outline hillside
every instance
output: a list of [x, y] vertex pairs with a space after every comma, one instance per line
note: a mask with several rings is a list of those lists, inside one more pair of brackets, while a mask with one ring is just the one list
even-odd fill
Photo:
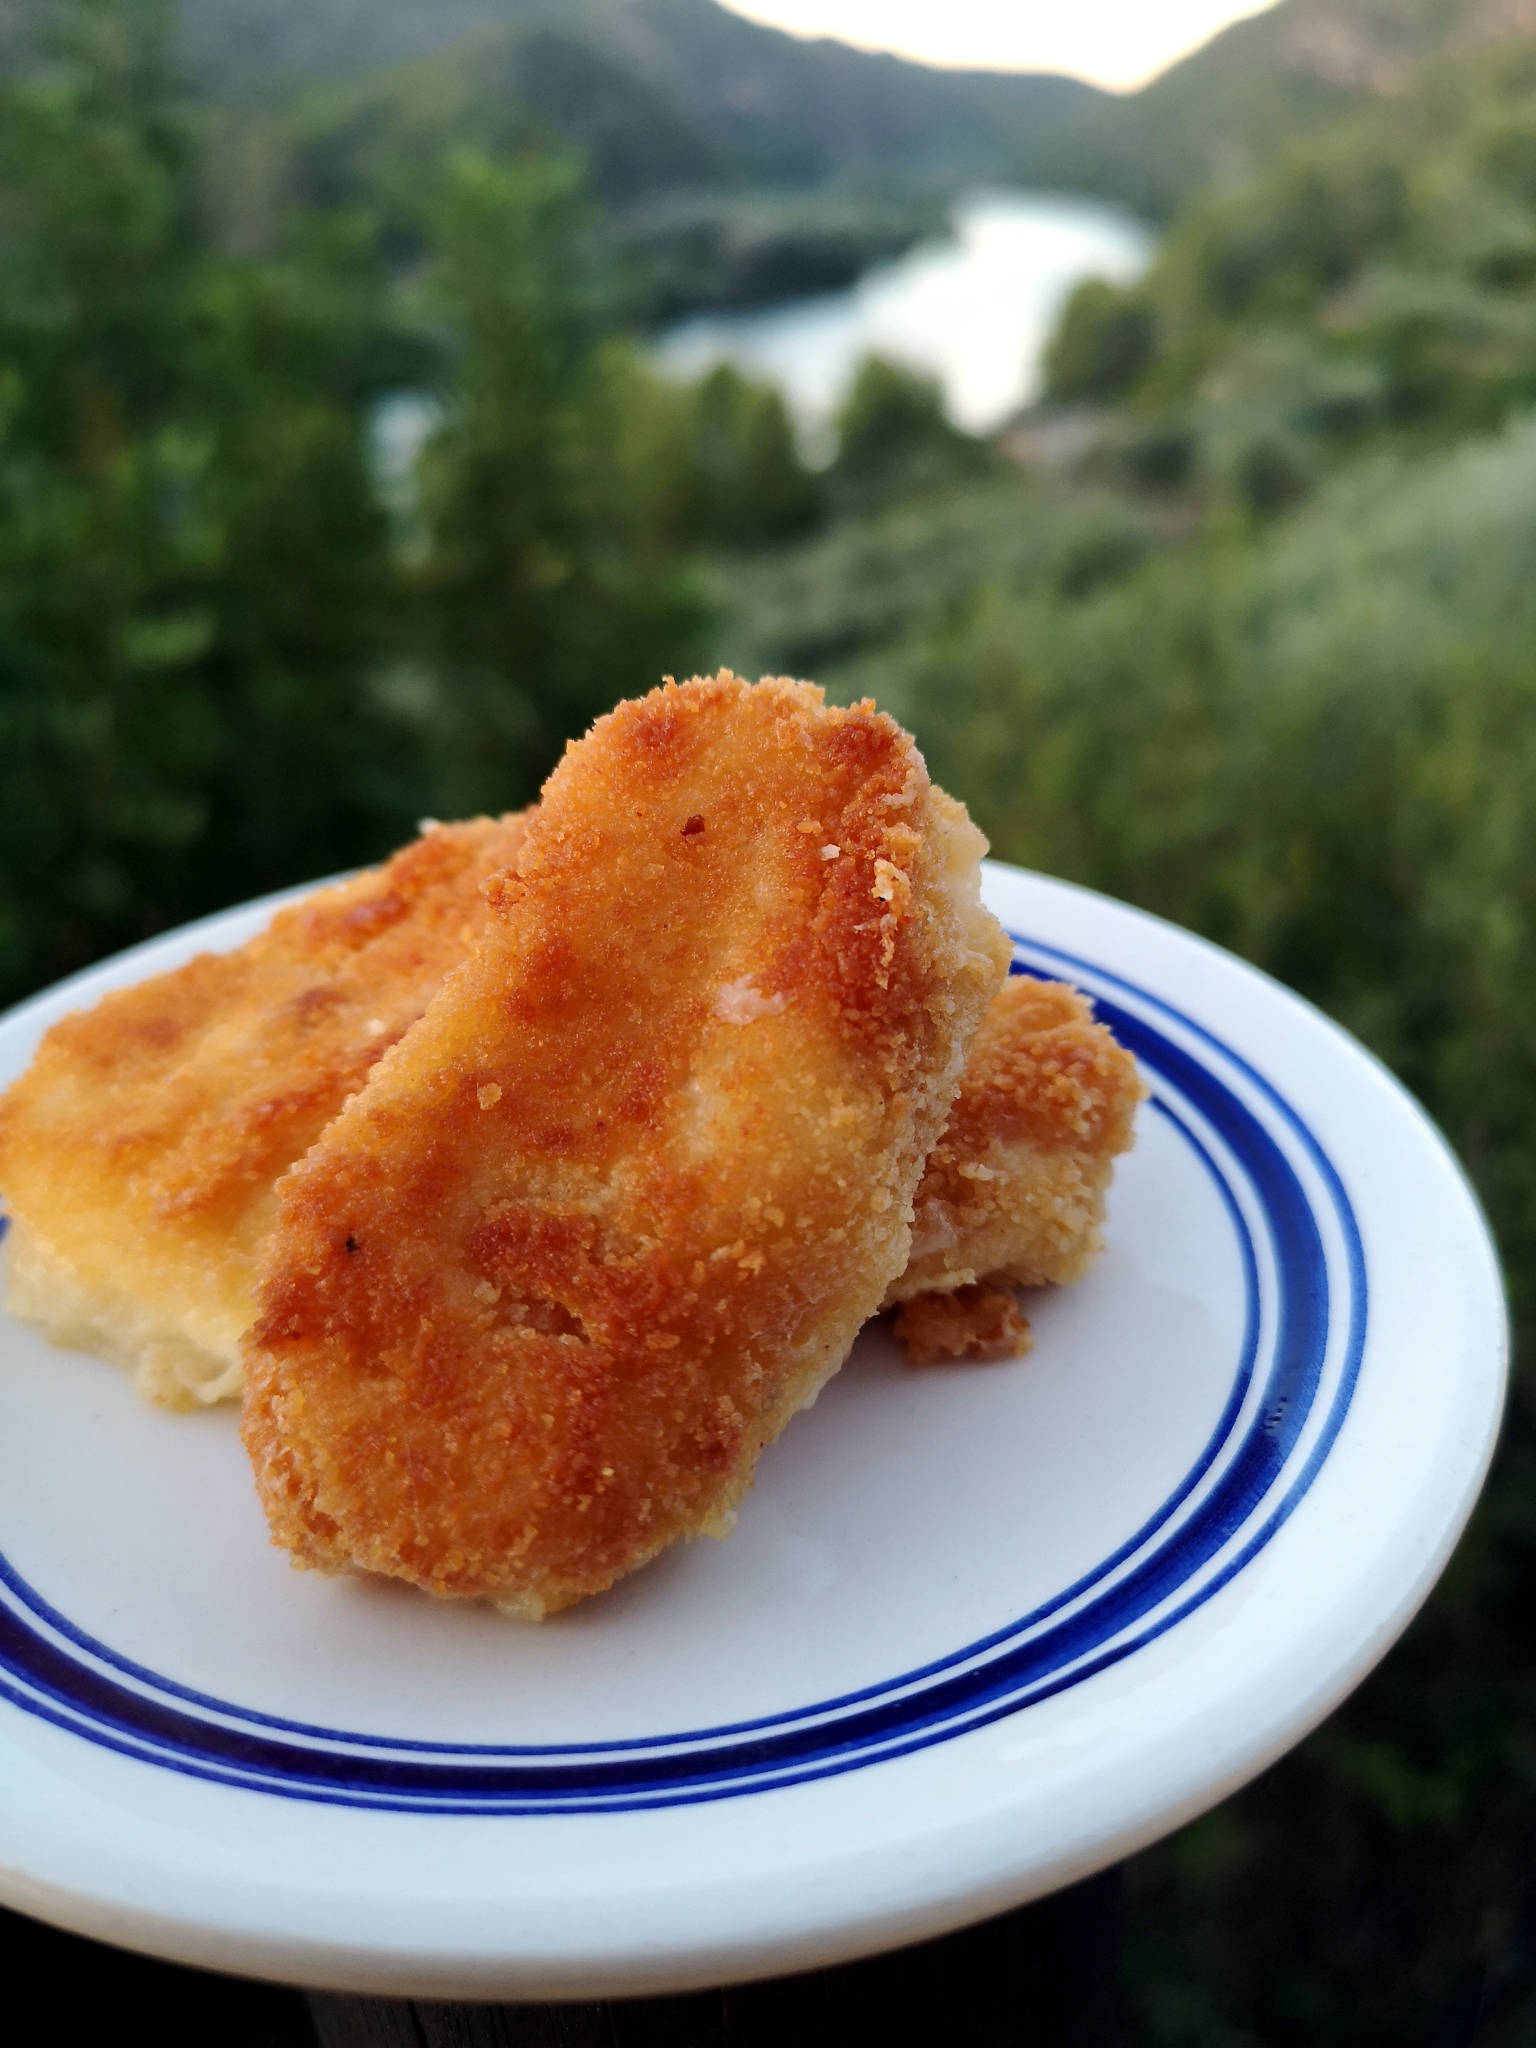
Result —
[[366, 176], [370, 154], [344, 137], [366, 129], [375, 159], [398, 131], [417, 151], [434, 120], [467, 137], [503, 137], [517, 114], [536, 107], [543, 123], [588, 153], [610, 189], [645, 191], [719, 181], [803, 185], [872, 178], [954, 181], [1001, 176], [1114, 197], [1166, 218], [1195, 190], [1244, 176], [1286, 142], [1319, 129], [1347, 109], [1394, 94], [1422, 61], [1536, 29], [1536, 0], [1291, 0], [1232, 27], [1137, 94], [1124, 98], [1051, 75], [943, 71], [827, 41], [803, 41], [744, 20], [707, 0], [310, 0], [181, 0], [181, 51], [202, 92], [225, 106], [283, 108], [302, 98], [342, 132], [336, 148]]
[[181, 0], [181, 57], [223, 139], [211, 159], [226, 168], [211, 203], [230, 247], [269, 247], [285, 212], [361, 205], [377, 215], [396, 262], [409, 263], [423, 246], [419, 207], [429, 170], [452, 148], [475, 147], [494, 157], [550, 148], [577, 152], [626, 255], [633, 313], [644, 321], [832, 289], [944, 227], [948, 198], [963, 185], [1006, 177], [1023, 137], [1045, 137], [1108, 96], [1064, 77], [940, 71], [825, 40], [806, 42], [751, 23], [708, 0], [305, 0]]
[[[450, 140], [478, 142], [496, 151], [536, 136], [580, 149], [608, 199], [627, 205], [685, 192], [897, 185], [936, 188], [990, 178], [1103, 194], [1165, 219], [1196, 191], [1242, 179], [1278, 149], [1356, 107], [1395, 95], [1420, 62], [1536, 30], [1536, 0], [1290, 0], [1232, 27], [1137, 94], [1122, 98], [1056, 75], [943, 71], [823, 40], [800, 40], [745, 20], [710, 0], [172, 0], [181, 59], [200, 96], [264, 137], [258, 156], [286, 149], [291, 122], [303, 152], [295, 198], [356, 197], [403, 166], [408, 182]], [[0, 0], [0, 55], [22, 46], [25, 23], [51, 12], [59, 0]], [[884, 254], [896, 229], [888, 218], [866, 252]], [[844, 256], [858, 256], [843, 227]], [[910, 217], [907, 238], [929, 218]]]
[[1495, 427], [1536, 398], [1536, 35], [1471, 46], [1432, 61], [1307, 141], [1296, 141], [1253, 177], [1205, 193], [1180, 215], [1149, 274], [1128, 292], [1098, 282], [1080, 288], [1069, 305], [1048, 361], [1051, 396], [1067, 402], [1123, 402], [1118, 432], [1127, 469], [1160, 488], [1189, 489], [1206, 502], [1231, 499], [1262, 518], [1300, 503], [1329, 473], [1385, 442], [1429, 446]]
[[[835, 288], [943, 226], [948, 198], [963, 185], [1008, 177], [1022, 143], [1037, 147], [1109, 96], [1061, 76], [942, 71], [825, 40], [806, 42], [747, 21], [707, 0], [297, 0], [180, 0], [180, 57], [223, 141], [210, 155], [224, 169], [211, 207], [231, 248], [269, 246], [286, 211], [362, 204], [382, 220], [386, 247], [406, 263], [423, 247], [418, 209], [427, 171], [450, 149], [469, 145], [497, 157], [550, 147], [578, 153], [628, 259], [634, 313], [646, 320]], [[0, 0], [3, 10], [52, 0]]]
[[417, 0], [182, 0], [180, 47], [201, 92], [225, 106], [280, 108], [318, 90], [338, 124], [415, 129], [428, 113], [475, 130], [505, 127], [519, 108], [603, 159], [613, 133], [624, 131], [632, 174], [646, 184], [733, 173], [757, 181], [804, 183], [874, 173], [955, 179], [999, 174], [1024, 132], [1059, 123], [1107, 95], [1060, 77], [938, 70], [825, 40], [806, 42], [744, 20], [709, 0], [434, 0], [430, 8]]
[[1536, 0], [1283, 0], [1269, 12], [1237, 23], [1131, 98], [1084, 105], [1059, 129], [1024, 140], [1015, 162], [1020, 173], [1120, 199], [1155, 217], [1168, 217], [1195, 192], [1243, 179], [1281, 149], [1351, 110], [1398, 94], [1422, 62], [1536, 31]]

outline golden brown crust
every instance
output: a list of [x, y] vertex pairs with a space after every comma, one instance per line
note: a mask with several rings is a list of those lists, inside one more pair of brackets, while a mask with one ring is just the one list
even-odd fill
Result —
[[1133, 1060], [1095, 1020], [1086, 999], [1065, 984], [1016, 975], [996, 997], [972, 1047], [961, 1092], [927, 1165], [917, 1200], [910, 1263], [887, 1297], [892, 1302], [989, 1278], [1023, 1286], [1076, 1280], [1100, 1247], [1104, 1200], [1115, 1160], [1132, 1143], [1134, 1110], [1144, 1091]]
[[912, 1364], [923, 1365], [960, 1360], [989, 1361], [1025, 1355], [1032, 1347], [1033, 1338], [1029, 1323], [1011, 1289], [974, 1284], [951, 1291], [920, 1293], [903, 1302], [891, 1318], [891, 1330]]
[[[489, 916], [480, 885], [515, 856], [529, 816], [436, 828], [380, 869], [305, 899], [237, 953], [203, 957], [62, 1022], [46, 1039], [33, 1072], [0, 1101], [0, 1168], [13, 1184], [8, 1305], [62, 1343], [103, 1350], [136, 1366], [145, 1392], [179, 1407], [239, 1395], [238, 1336], [254, 1317], [254, 1253], [275, 1212], [270, 1188], [427, 1002]], [[891, 1288], [892, 1300], [999, 1272], [1026, 1283], [1076, 1278], [1097, 1248], [1103, 1196], [1116, 1153], [1129, 1141], [1135, 1070], [1071, 989], [1016, 976], [1000, 992], [972, 1047], [961, 1090], [919, 1189], [913, 1265]], [[742, 992], [735, 1000], [747, 1013], [762, 997]]]
[[267, 930], [237, 952], [202, 956], [63, 1019], [45, 1036], [32, 1067], [0, 1100], [0, 1197], [15, 1222], [12, 1305], [36, 1317], [63, 1341], [88, 1341], [139, 1366], [146, 1391], [179, 1406], [232, 1390], [239, 1334], [250, 1320], [255, 1256], [274, 1214], [274, 1184], [415, 1020], [489, 915], [476, 884], [514, 859], [526, 827], [518, 817], [431, 829], [384, 865], [281, 910]]
[[825, 1381], [905, 1260], [912, 1191], [955, 1091], [967, 1045], [1002, 976], [1006, 947], [977, 895], [978, 834], [929, 780], [909, 739], [868, 705], [829, 711], [811, 686], [719, 675], [623, 705], [570, 750], [550, 781], [515, 868], [491, 890], [494, 922], [416, 1027], [284, 1182], [247, 1364], [245, 1436], [274, 1535], [304, 1564], [362, 1567], [538, 1615], [605, 1586], [679, 1536], [727, 1527], [761, 1449]]

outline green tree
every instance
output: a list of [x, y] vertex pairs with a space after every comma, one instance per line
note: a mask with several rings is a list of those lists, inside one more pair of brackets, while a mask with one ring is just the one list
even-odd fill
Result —
[[1088, 278], [1071, 294], [1046, 354], [1045, 368], [1048, 397], [1059, 402], [1100, 401], [1120, 396], [1133, 386], [1150, 364], [1156, 349], [1155, 309], [1138, 290], [1122, 288], [1101, 278]]
[[691, 501], [688, 518], [689, 534], [708, 545], [743, 546], [780, 541], [804, 532], [815, 520], [820, 503], [816, 480], [799, 457], [784, 400], [775, 387], [751, 383], [729, 364], [720, 365], [700, 381], [692, 396], [690, 432]]
[[389, 613], [386, 543], [364, 458], [366, 414], [386, 352], [368, 344], [386, 325], [378, 292], [351, 255], [318, 243], [265, 266], [230, 263], [200, 239], [195, 137], [165, 55], [165, 12], [151, 0], [59, 0], [40, 53], [0, 88], [0, 706], [0, 983], [9, 994], [173, 920], [379, 850], [404, 829], [413, 809], [393, 731], [373, 703], [371, 672]]
[[937, 380], [873, 354], [862, 362], [836, 420], [837, 452], [828, 476], [829, 489], [837, 500], [856, 505], [919, 491], [986, 470], [991, 460], [987, 447], [954, 427], [944, 413], [941, 390]]
[[418, 582], [423, 626], [422, 731], [436, 763], [440, 804], [453, 811], [506, 806], [531, 798], [563, 742], [620, 697], [640, 693], [688, 663], [703, 610], [677, 567], [659, 493], [652, 498], [640, 487], [612, 414], [625, 389], [603, 345], [609, 319], [602, 251], [578, 172], [570, 163], [531, 158], [504, 165], [463, 154], [447, 165], [432, 219], [438, 262], [431, 303], [444, 328], [442, 426], [425, 452], [421, 473], [427, 551]]
[[185, 334], [186, 292], [196, 255], [191, 133], [165, 56], [166, 9], [161, 0], [72, 0], [43, 14], [32, 63], [0, 77], [0, 189], [5, 199], [5, 233], [1, 240], [0, 353], [21, 380], [11, 408], [11, 435], [78, 474], [101, 473], [134, 434], [164, 419]]
[[196, 303], [195, 396], [203, 459], [194, 500], [214, 546], [201, 583], [211, 629], [196, 681], [217, 719], [217, 747], [207, 784], [211, 837], [241, 888], [322, 873], [380, 854], [410, 832], [430, 792], [403, 731], [382, 706], [377, 683], [404, 629], [404, 603], [369, 459], [370, 410], [411, 357], [392, 334], [384, 280], [362, 231], [337, 223], [329, 233], [311, 229], [289, 253], [259, 264], [211, 263], [204, 270]]

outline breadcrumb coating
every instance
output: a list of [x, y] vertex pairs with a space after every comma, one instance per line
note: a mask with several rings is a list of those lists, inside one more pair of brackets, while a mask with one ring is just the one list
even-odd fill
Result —
[[0, 1100], [0, 1200], [9, 1214], [7, 1307], [40, 1324], [55, 1342], [104, 1352], [134, 1368], [143, 1393], [186, 1409], [239, 1392], [239, 1337], [253, 1317], [256, 1255], [275, 1218], [275, 1184], [412, 1024], [491, 915], [477, 885], [514, 859], [526, 829], [519, 815], [431, 829], [385, 864], [280, 911], [266, 931], [235, 952], [204, 955], [63, 1019], [47, 1033], [31, 1067]]
[[1025, 1355], [1033, 1346], [1031, 1327], [1011, 1289], [971, 1284], [954, 1291], [920, 1293], [903, 1302], [891, 1319], [892, 1332], [912, 1364], [925, 1365], [958, 1360], [988, 1361]]
[[[54, 1027], [29, 1075], [0, 1100], [0, 1169], [12, 1186], [7, 1306], [64, 1345], [97, 1351], [133, 1366], [147, 1397], [180, 1410], [240, 1396], [239, 1337], [254, 1319], [256, 1254], [276, 1212], [271, 1188], [360, 1084], [373, 1062], [421, 1013], [489, 916], [480, 885], [513, 859], [532, 813], [434, 828], [384, 866], [287, 909], [246, 946], [154, 978]], [[1032, 1283], [1077, 1278], [1097, 1249], [1105, 1184], [1128, 1137], [1133, 1067], [1070, 989], [1015, 976], [999, 992], [976, 1040], [944, 1133], [919, 1187], [913, 1265], [890, 1289], [891, 1301], [967, 1284], [992, 1270]], [[746, 979], [721, 988], [716, 1007], [725, 1019], [752, 1022], [767, 1000]], [[1091, 1099], [1086, 1116], [1061, 1112], [1075, 1087]], [[967, 1325], [952, 1322], [963, 1356]]]
[[762, 1449], [833, 1372], [907, 1259], [912, 1195], [957, 1090], [967, 1049], [1006, 969], [1007, 942], [979, 899], [980, 834], [930, 780], [908, 736], [868, 704], [834, 711], [810, 685], [720, 674], [622, 705], [565, 754], [509, 873], [488, 887], [492, 922], [427, 1011], [282, 1184], [247, 1359], [244, 1435], [275, 1539], [307, 1566], [368, 1569], [535, 1617], [602, 1589], [679, 1537], [727, 1530]]
[[887, 1296], [887, 1306], [923, 1293], [951, 1290], [982, 1281], [1031, 1286], [1077, 1280], [1101, 1248], [1105, 1198], [1116, 1158], [1132, 1143], [1134, 1111], [1145, 1091], [1132, 1058], [1094, 1018], [1086, 998], [1063, 983], [1014, 975], [994, 1000], [972, 1047], [962, 1091], [929, 1160], [917, 1199], [910, 1262]]

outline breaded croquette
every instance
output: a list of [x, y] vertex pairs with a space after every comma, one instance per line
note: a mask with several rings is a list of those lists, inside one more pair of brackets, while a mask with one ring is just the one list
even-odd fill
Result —
[[148, 1397], [185, 1408], [239, 1392], [239, 1338], [253, 1316], [255, 1257], [273, 1222], [276, 1178], [306, 1150], [383, 1053], [412, 1025], [490, 914], [477, 885], [514, 860], [525, 829], [521, 816], [431, 829], [386, 864], [280, 911], [267, 931], [236, 952], [202, 956], [62, 1020], [45, 1036], [32, 1067], [0, 1100], [0, 1200], [8, 1213], [8, 1307], [41, 1325], [56, 1343], [100, 1351], [131, 1365]]
[[[33, 1073], [0, 1102], [0, 1173], [13, 1156], [19, 1208], [10, 1247], [10, 1309], [41, 1324], [53, 1339], [135, 1364], [146, 1396], [179, 1409], [240, 1396], [239, 1334], [254, 1318], [255, 1253], [275, 1211], [269, 1189], [359, 1084], [372, 1060], [420, 1013], [488, 915], [479, 893], [486, 878], [514, 857], [528, 814], [434, 829], [388, 865], [279, 913], [272, 927], [234, 953], [205, 957], [120, 994], [50, 1032]], [[945, 1131], [916, 1197], [919, 1266], [892, 1286], [891, 1300], [963, 1288], [989, 1257], [1033, 1278], [1075, 1279], [1096, 1250], [1103, 1195], [1081, 1200], [1081, 1132], [1073, 1118], [1033, 1113], [1059, 1089], [1063, 1054], [1085, 1030], [1092, 1057], [1076, 1076], [1101, 1102], [1129, 1085], [1130, 1065], [1064, 988], [1013, 978], [1000, 992], [975, 1042]], [[161, 1212], [146, 1224], [140, 1204], [135, 1249], [161, 1247], [170, 1257], [124, 1258], [102, 1211], [121, 1202], [122, 1174], [86, 1190], [91, 1284], [63, 1253], [47, 1189], [96, 1171], [101, 1137], [115, 1153], [128, 1129], [136, 1136], [133, 1176]], [[911, 1355], [978, 1356], [972, 1324], [959, 1301], [925, 1316], [921, 1340], [910, 1316], [892, 1326]], [[201, 1159], [208, 1190], [242, 1125], [249, 1141], [236, 1200], [212, 1201], [172, 1187], [176, 1154]], [[1126, 1126], [1107, 1119], [1100, 1170], [1106, 1184]], [[997, 1141], [1024, 1131], [1033, 1141], [1012, 1144], [1000, 1169]], [[932, 1243], [952, 1230], [954, 1239], [936, 1259]]]
[[1085, 997], [1062, 983], [1012, 977], [991, 1006], [972, 1047], [962, 1091], [928, 1162], [917, 1199], [909, 1264], [886, 1298], [888, 1306], [930, 1291], [948, 1291], [977, 1282], [1030, 1286], [1076, 1280], [1101, 1248], [1105, 1196], [1116, 1158], [1132, 1144], [1134, 1111], [1144, 1091], [1133, 1060], [1093, 1016]]
[[275, 1539], [306, 1566], [367, 1569], [536, 1618], [602, 1589], [680, 1537], [728, 1530], [763, 1447], [816, 1395], [907, 1260], [912, 1195], [956, 1093], [969, 1044], [1006, 971], [1007, 943], [979, 899], [980, 838], [960, 807], [933, 787], [908, 736], [868, 705], [834, 711], [810, 685], [719, 675], [624, 703], [565, 753], [474, 951], [281, 1187], [247, 1359], [244, 1435]]

